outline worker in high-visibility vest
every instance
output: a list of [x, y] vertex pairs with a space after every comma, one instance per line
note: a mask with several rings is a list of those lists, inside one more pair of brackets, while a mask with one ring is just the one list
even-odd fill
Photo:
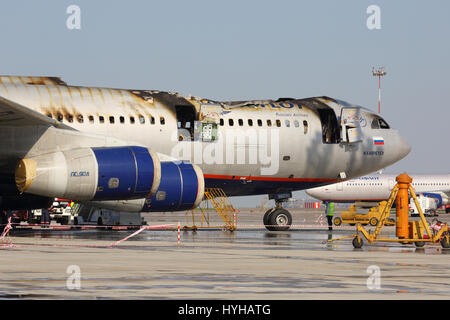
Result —
[[332, 223], [334, 212], [334, 203], [332, 202], [326, 202], [326, 214], [328, 222], [329, 230], [332, 230]]

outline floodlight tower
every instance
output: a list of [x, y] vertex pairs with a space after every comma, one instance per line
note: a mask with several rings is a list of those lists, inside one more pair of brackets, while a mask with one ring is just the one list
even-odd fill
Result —
[[379, 80], [379, 86], [378, 103], [378, 109], [379, 115], [381, 112], [381, 77], [386, 75], [386, 72], [384, 71], [384, 67], [381, 67], [375, 70], [374, 66], [373, 68], [372, 66], [372, 72], [373, 76], [378, 76]]

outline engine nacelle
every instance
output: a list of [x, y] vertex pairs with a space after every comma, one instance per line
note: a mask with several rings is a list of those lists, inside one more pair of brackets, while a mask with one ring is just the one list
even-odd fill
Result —
[[146, 212], [169, 211], [179, 211], [188, 210], [197, 207], [203, 199], [205, 186], [203, 174], [202, 170], [198, 166], [188, 163], [167, 161], [169, 162], [161, 162], [161, 182], [157, 192], [147, 199], [142, 211]]
[[442, 196], [440, 195], [442, 194], [434, 193], [423, 193], [423, 196], [426, 197], [434, 199], [436, 203], [437, 208], [441, 207], [444, 203], [445, 204]]
[[197, 207], [203, 199], [205, 187], [203, 175], [202, 171], [198, 166], [187, 163], [177, 162], [161, 162], [161, 183], [156, 193], [152, 196], [147, 198], [128, 200], [104, 201], [90, 201], [88, 204], [93, 206], [112, 210], [134, 212], [180, 211], [187, 210]]
[[124, 147], [82, 148], [41, 155], [21, 160], [16, 167], [15, 175], [16, 185], [19, 191], [42, 196], [70, 199], [76, 201], [102, 200], [135, 199], [148, 197], [154, 194], [159, 186], [161, 174], [161, 166], [158, 156], [146, 148], [134, 146]]

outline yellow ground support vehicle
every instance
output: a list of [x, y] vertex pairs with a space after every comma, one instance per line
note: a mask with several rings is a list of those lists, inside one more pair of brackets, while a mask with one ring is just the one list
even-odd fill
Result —
[[[379, 202], [377, 207], [370, 208], [368, 213], [362, 214], [358, 214], [355, 205], [351, 205], [348, 211], [344, 211], [341, 213], [341, 217], [336, 217], [333, 221], [336, 226], [340, 226], [343, 223], [348, 223], [352, 225], [359, 223], [363, 225], [367, 225], [368, 224], [375, 227], [378, 223], [383, 211], [387, 204], [387, 200]], [[390, 226], [395, 225], [395, 219], [387, 218], [384, 225]]]

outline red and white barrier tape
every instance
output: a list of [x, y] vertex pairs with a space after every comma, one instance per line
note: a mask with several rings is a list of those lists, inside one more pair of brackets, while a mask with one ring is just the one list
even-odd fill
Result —
[[[10, 246], [18, 247], [31, 246], [40, 246], [63, 247], [83, 247], [106, 248], [111, 248], [135, 236], [140, 233], [144, 230], [159, 229], [167, 228], [175, 226], [175, 224], [166, 224], [164, 225], [143, 226], [140, 229], [120, 240], [112, 243], [108, 245], [80, 245], [58, 244], [36, 244], [16, 245], [12, 245], [12, 242]], [[8, 227], [8, 224], [2, 234], [3, 237], [3, 234]], [[8, 230], [12, 228], [9, 224], [9, 228]]]
[[9, 237], [9, 232], [12, 228], [11, 223], [11, 217], [9, 217], [8, 220], [8, 222], [3, 231], [1, 235], [0, 236], [0, 244], [3, 246], [13, 246], [12, 241], [13, 240], [9, 241], [7, 240], [6, 244], [4, 244], [5, 235]]

